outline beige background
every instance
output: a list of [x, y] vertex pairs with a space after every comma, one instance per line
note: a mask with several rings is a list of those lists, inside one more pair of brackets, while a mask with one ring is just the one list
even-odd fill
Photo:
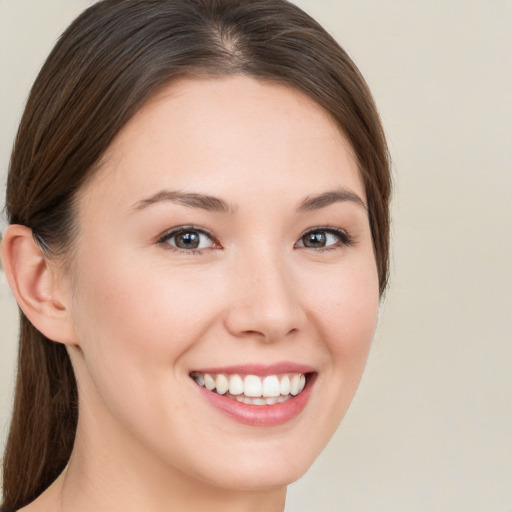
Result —
[[[299, 4], [324, 24], [354, 58], [371, 86], [383, 116], [394, 161], [395, 183], [392, 280], [370, 360], [356, 399], [340, 429], [310, 472], [290, 488], [287, 512], [342, 512], [512, 512], [512, 17], [512, 0], [299, 0]], [[0, 167], [3, 192], [10, 147], [28, 89], [52, 44], [71, 19], [91, 2], [80, 0], [0, 0]], [[0, 440], [5, 436], [11, 400], [16, 342], [16, 306], [0, 272]]]

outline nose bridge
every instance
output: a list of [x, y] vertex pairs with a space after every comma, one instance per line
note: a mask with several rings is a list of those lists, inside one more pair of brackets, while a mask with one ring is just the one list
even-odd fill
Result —
[[232, 282], [232, 300], [230, 310], [228, 314], [228, 329], [236, 335], [258, 335], [268, 342], [277, 340], [300, 328], [303, 315], [298, 295], [297, 284], [291, 268], [289, 258], [275, 247], [265, 246], [239, 256]]

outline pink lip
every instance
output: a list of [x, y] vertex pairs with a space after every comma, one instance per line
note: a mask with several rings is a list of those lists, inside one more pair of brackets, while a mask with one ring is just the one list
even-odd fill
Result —
[[[256, 405], [246, 404], [208, 390], [195, 384], [198, 391], [211, 405], [221, 412], [237, 422], [253, 426], [266, 427], [270, 427], [283, 424], [298, 416], [305, 407], [311, 395], [313, 385], [317, 374], [308, 375], [304, 390], [296, 396], [284, 402], [270, 405]], [[231, 367], [229, 372], [225, 368], [219, 371], [212, 369], [204, 373], [244, 373], [257, 374], [253, 370], [257, 367], [251, 366], [249, 372], [246, 372], [247, 367], [237, 367], [237, 371], [232, 371], [235, 367]], [[284, 371], [277, 371], [281, 368], [273, 368], [273, 374], [291, 372], [310, 373], [287, 369]], [[266, 371], [260, 375], [270, 374]]]
[[304, 374], [308, 373], [312, 373], [316, 371], [314, 367], [306, 365], [290, 362], [280, 362], [269, 365], [251, 364], [234, 365], [225, 367], [212, 367], [197, 369], [193, 372], [216, 374], [222, 373], [225, 374], [232, 374], [255, 375], [260, 376], [273, 375], [285, 373], [300, 373]]

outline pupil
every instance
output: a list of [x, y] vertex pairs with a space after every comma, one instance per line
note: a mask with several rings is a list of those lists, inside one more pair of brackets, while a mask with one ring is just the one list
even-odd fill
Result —
[[318, 247], [324, 247], [326, 242], [326, 237], [325, 233], [319, 232], [314, 233], [310, 233], [304, 236], [303, 240], [304, 246], [313, 248]]
[[176, 238], [176, 246], [180, 248], [189, 249], [196, 249], [199, 245], [199, 237], [198, 233], [194, 232], [186, 232], [179, 234]]

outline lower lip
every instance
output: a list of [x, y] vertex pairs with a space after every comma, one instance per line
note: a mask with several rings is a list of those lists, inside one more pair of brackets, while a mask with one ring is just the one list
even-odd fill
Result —
[[217, 409], [235, 421], [249, 425], [256, 426], [267, 427], [280, 425], [292, 420], [299, 415], [306, 405], [310, 397], [312, 387], [316, 374], [308, 376], [305, 388], [297, 395], [284, 402], [268, 405], [256, 405], [246, 404], [208, 390], [203, 387], [196, 386], [199, 391], [206, 400]]

